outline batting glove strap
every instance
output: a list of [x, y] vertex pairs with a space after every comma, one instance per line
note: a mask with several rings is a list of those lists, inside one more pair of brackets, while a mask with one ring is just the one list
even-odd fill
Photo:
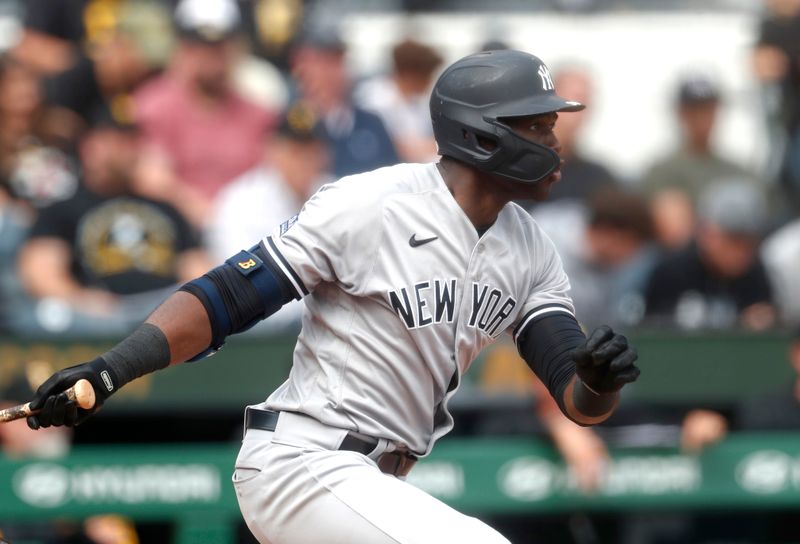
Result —
[[619, 396], [618, 392], [604, 393], [600, 393], [594, 390], [578, 378], [573, 388], [573, 403], [575, 407], [581, 414], [592, 417], [600, 416], [608, 413], [617, 404]]
[[118, 374], [102, 357], [98, 357], [85, 365], [92, 371], [91, 375], [87, 377], [95, 390], [96, 397], [100, 399], [100, 404], [118, 390], [124, 383], [119, 379]]

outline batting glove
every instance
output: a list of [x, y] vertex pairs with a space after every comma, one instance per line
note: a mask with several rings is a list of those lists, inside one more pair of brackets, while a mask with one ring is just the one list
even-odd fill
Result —
[[629, 345], [626, 337], [616, 333], [609, 327], [605, 325], [596, 329], [583, 344], [573, 351], [572, 358], [576, 366], [576, 374], [586, 387], [596, 394], [604, 394], [616, 392], [626, 384], [633, 382], [638, 378], [640, 371], [635, 365], [638, 355], [635, 349]]
[[[97, 411], [103, 404], [117, 389], [115, 375], [102, 358], [99, 357], [93, 361], [66, 368], [55, 373], [38, 388], [30, 405], [31, 410], [38, 410], [38, 413], [27, 418], [28, 427], [35, 430], [41, 427], [60, 426], [77, 426]], [[68, 399], [65, 391], [81, 379], [85, 379], [90, 382], [94, 390], [96, 399], [94, 407], [90, 409], [80, 408], [75, 402]]]

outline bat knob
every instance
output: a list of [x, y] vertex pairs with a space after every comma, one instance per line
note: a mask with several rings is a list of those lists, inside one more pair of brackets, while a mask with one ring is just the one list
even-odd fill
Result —
[[75, 400], [78, 406], [83, 409], [90, 409], [94, 407], [96, 400], [94, 388], [89, 381], [85, 379], [81, 379], [74, 384], [73, 388], [75, 395]]

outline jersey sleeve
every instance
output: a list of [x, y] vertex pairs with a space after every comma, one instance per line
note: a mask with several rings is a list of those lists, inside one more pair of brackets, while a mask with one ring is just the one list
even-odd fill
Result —
[[374, 190], [369, 185], [353, 178], [344, 178], [339, 181], [324, 186], [304, 205], [299, 214], [283, 223], [264, 239], [264, 245], [280, 271], [292, 285], [298, 299], [311, 293], [320, 282], [335, 282], [348, 292], [358, 293], [372, 269], [382, 232], [382, 208]]
[[568, 314], [575, 317], [574, 307], [570, 293], [570, 284], [561, 260], [552, 241], [540, 229], [536, 235], [530, 252], [531, 260], [531, 279], [530, 290], [516, 321], [510, 327], [515, 343], [523, 330], [538, 317], [558, 312]]

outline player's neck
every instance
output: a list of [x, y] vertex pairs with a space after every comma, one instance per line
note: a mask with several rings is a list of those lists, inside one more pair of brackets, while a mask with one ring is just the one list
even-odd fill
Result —
[[441, 175], [454, 198], [477, 230], [492, 224], [496, 219], [500, 211], [509, 200], [502, 194], [491, 187], [491, 180], [484, 179], [475, 170], [455, 161], [443, 157], [437, 166]]

